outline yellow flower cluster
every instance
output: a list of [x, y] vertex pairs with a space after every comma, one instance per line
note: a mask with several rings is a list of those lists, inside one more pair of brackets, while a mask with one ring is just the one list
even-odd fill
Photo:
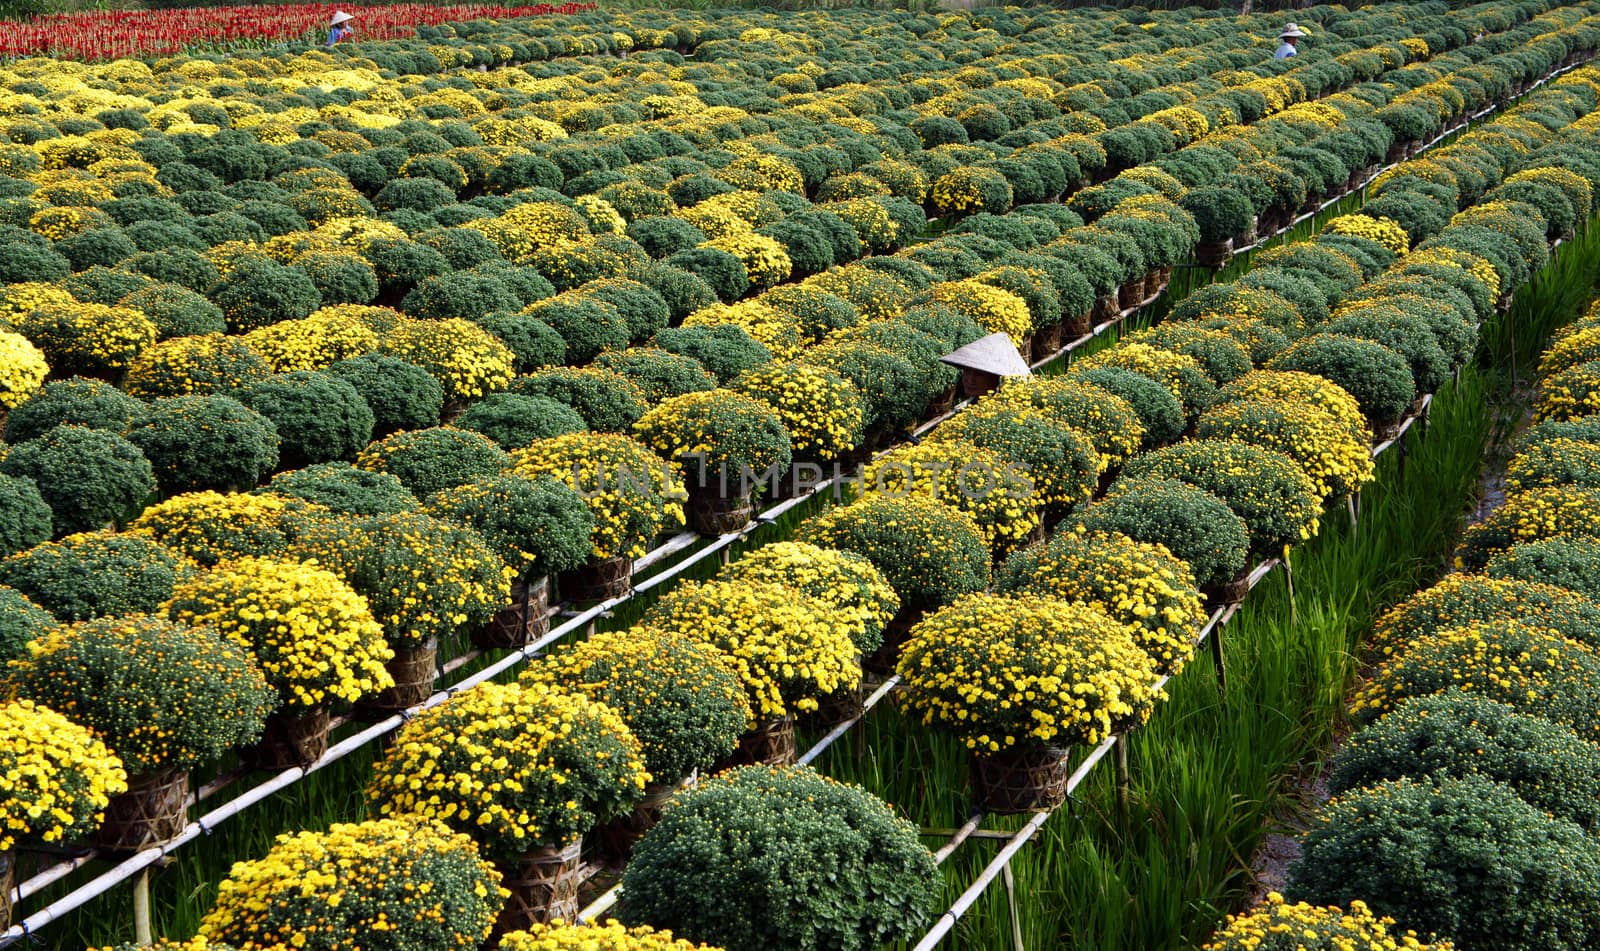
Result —
[[476, 686], [416, 716], [400, 730], [394, 745], [376, 767], [366, 795], [375, 812], [383, 817], [412, 816], [438, 822], [474, 837], [492, 857], [512, 858], [536, 847], [561, 847], [637, 801], [650, 778], [644, 766], [640, 744], [614, 710], [580, 695], [545, 684], [516, 685], [489, 682]]
[[913, 628], [897, 668], [907, 687], [905, 707], [927, 725], [936, 725], [953, 733], [968, 749], [984, 754], [1020, 747], [1062, 748], [1074, 744], [1096, 744], [1112, 733], [1142, 724], [1165, 695], [1155, 687], [1156, 673], [1150, 658], [1136, 645], [1129, 631], [1097, 608], [1033, 596], [1008, 597], [974, 593], [929, 616]]
[[1600, 488], [1561, 485], [1528, 489], [1509, 495], [1503, 504], [1481, 521], [1467, 528], [1462, 536], [1458, 564], [1479, 568], [1494, 554], [1518, 544], [1568, 535], [1591, 537], [1600, 536]]
[[157, 343], [140, 354], [128, 369], [123, 386], [132, 395], [146, 399], [168, 396], [204, 395], [219, 392], [224, 393], [270, 375], [271, 368], [261, 354], [241, 337], [214, 333], [177, 337]]
[[25, 699], [0, 703], [0, 853], [6, 853], [19, 844], [61, 844], [92, 829], [99, 822], [110, 798], [127, 790], [127, 777], [120, 761], [90, 731], [47, 708]]
[[1437, 263], [1467, 271], [1489, 289], [1491, 298], [1499, 299], [1502, 289], [1498, 272], [1488, 260], [1471, 252], [1440, 246], [1417, 251], [1407, 257], [1407, 262], [1424, 263]]
[[882, 204], [861, 198], [855, 198], [829, 202], [822, 206], [840, 217], [854, 228], [864, 247], [874, 251], [884, 251], [894, 246], [897, 241], [902, 239], [894, 222]]
[[684, 524], [683, 502], [686, 497], [677, 467], [655, 456], [646, 447], [628, 437], [612, 434], [576, 433], [544, 439], [511, 454], [513, 472], [530, 477], [550, 475], [582, 494], [596, 520], [593, 541], [594, 558], [601, 560], [617, 557], [638, 558], [645, 553], [647, 544], [660, 532]]
[[1349, 214], [1335, 218], [1326, 225], [1324, 233], [1355, 236], [1374, 241], [1396, 254], [1405, 254], [1409, 249], [1409, 237], [1404, 228], [1391, 219], [1384, 217], [1374, 217], [1363, 214]]
[[482, 232], [509, 261], [523, 264], [539, 251], [570, 247], [590, 237], [590, 230], [584, 217], [572, 208], [549, 202], [531, 202], [515, 206], [497, 217], [468, 222], [466, 226]]
[[731, 385], [734, 390], [765, 403], [778, 414], [789, 434], [793, 451], [797, 457], [827, 461], [835, 459], [858, 446], [864, 426], [864, 404], [859, 389], [850, 381], [827, 369], [797, 362], [764, 364], [741, 375]]
[[1347, 911], [1334, 907], [1316, 907], [1303, 902], [1288, 904], [1280, 893], [1270, 891], [1265, 902], [1245, 914], [1229, 916], [1227, 922], [1204, 947], [1204, 951], [1453, 951], [1454, 945], [1448, 941], [1435, 940], [1425, 943], [1413, 932], [1397, 930], [1393, 918], [1375, 916], [1364, 902], [1352, 900]]
[[801, 542], [776, 542], [745, 555], [722, 570], [717, 577], [729, 582], [750, 581], [787, 586], [839, 612], [849, 626], [851, 638], [865, 654], [876, 647], [884, 628], [899, 610], [900, 600], [881, 572], [865, 557], [857, 553], [826, 548]]
[[26, 337], [0, 329], [0, 408], [12, 409], [21, 404], [41, 387], [50, 369], [44, 355]]
[[799, 329], [790, 318], [759, 300], [746, 300], [731, 304], [714, 304], [691, 313], [683, 322], [683, 326], [714, 326], [729, 324], [742, 328], [754, 339], [768, 348], [775, 359], [788, 360], [799, 355], [802, 345]]
[[467, 320], [451, 318], [442, 320], [401, 320], [382, 336], [380, 351], [420, 367], [434, 377], [444, 388], [447, 400], [473, 399], [504, 388], [514, 376], [515, 357], [511, 350], [490, 332]]
[[710, 946], [673, 938], [671, 931], [657, 931], [645, 926], [630, 929], [614, 920], [609, 920], [602, 925], [535, 925], [531, 930], [509, 932], [501, 938], [497, 951], [720, 951]]
[[741, 234], [730, 234], [715, 238], [707, 242], [707, 246], [732, 254], [744, 264], [750, 285], [753, 289], [761, 289], [773, 286], [788, 278], [792, 270], [792, 263], [784, 246], [771, 237], [753, 233]]
[[1202, 439], [1217, 438], [1232, 439], [1277, 451], [1294, 460], [1314, 483], [1319, 496], [1325, 500], [1351, 494], [1376, 477], [1369, 444], [1358, 442], [1335, 416], [1310, 404], [1257, 400], [1241, 400], [1216, 407], [1201, 416], [1196, 433]]
[[932, 286], [930, 292], [934, 301], [947, 305], [973, 319], [988, 333], [1004, 332], [1018, 345], [1033, 331], [1033, 322], [1025, 300], [1007, 291], [972, 279], [938, 283]]
[[164, 609], [172, 620], [211, 627], [250, 652], [284, 705], [305, 709], [333, 700], [351, 702], [394, 685], [384, 665], [393, 656], [380, 625], [373, 619], [366, 599], [349, 588], [338, 576], [314, 564], [248, 557], [224, 564], [194, 580], [176, 585]]
[[1144, 425], [1127, 401], [1095, 385], [1063, 376], [1036, 376], [1007, 378], [997, 390], [979, 400], [976, 409], [989, 404], [1035, 408], [1051, 419], [1073, 430], [1090, 441], [1099, 459], [1101, 474], [1120, 465], [1137, 451], [1144, 437]]
[[436, 823], [407, 818], [332, 825], [327, 831], [281, 834], [265, 857], [236, 863], [219, 888], [216, 904], [200, 924], [200, 935], [212, 943], [227, 942], [243, 948], [307, 948], [309, 935], [315, 935], [320, 947], [395, 951], [416, 946], [448, 951], [474, 951], [488, 937], [506, 892], [500, 888], [501, 874], [480, 856], [471, 839]]
[[112, 372], [124, 369], [144, 350], [157, 342], [157, 327], [143, 312], [127, 307], [89, 303], [44, 304], [11, 320], [15, 329], [41, 350], [56, 370], [96, 373]]
[[1193, 656], [1194, 638], [1206, 616], [1190, 566], [1157, 543], [1137, 541], [1121, 533], [1091, 532], [1081, 529], [1056, 535], [1045, 545], [1021, 555], [1015, 568], [1008, 564], [1007, 571], [1023, 571], [1011, 583], [1026, 593], [1094, 606], [1129, 628], [1140, 647], [1150, 656], [1160, 674], [1175, 674]]
[[1234, 380], [1220, 389], [1219, 403], [1250, 400], [1311, 406], [1328, 413], [1359, 443], [1369, 446], [1373, 438], [1358, 401], [1340, 386], [1321, 376], [1300, 371], [1256, 370]]
[[817, 709], [820, 698], [854, 686], [860, 679], [859, 653], [851, 636], [854, 619], [848, 611], [806, 596], [797, 589], [742, 578], [738, 581], [686, 582], [660, 599], [640, 622], [645, 629], [681, 634], [720, 649], [744, 685], [756, 719], [762, 723]]
[[146, 535], [164, 547], [207, 567], [235, 557], [274, 554], [284, 551], [307, 522], [328, 513], [320, 506], [276, 495], [217, 492], [206, 490], [179, 494], [146, 508], [129, 527], [131, 532]]
[[1041, 524], [1040, 507], [1043, 501], [1028, 471], [998, 453], [957, 438], [898, 446], [876, 459], [864, 470], [861, 490], [865, 496], [881, 496], [897, 499], [915, 496], [943, 503], [970, 516], [982, 531], [990, 548], [1003, 553], [1022, 546]]
[[[1589, 361], [1573, 365], [1546, 378], [1542, 383], [1539, 398], [1535, 407], [1535, 420], [1563, 420], [1593, 415], [1600, 412], [1600, 361]], [[1579, 335], [1575, 334], [1566, 339], [1575, 339]]]
[[0, 321], [11, 323], [41, 306], [74, 306], [77, 302], [70, 292], [54, 284], [38, 282], [22, 282], [8, 285], [0, 285]]
[[339, 360], [370, 353], [378, 348], [379, 336], [362, 318], [361, 309], [350, 304], [323, 308], [304, 318], [283, 321], [251, 330], [243, 336], [244, 341], [259, 352], [274, 372], [283, 373], [304, 370], [320, 370]]

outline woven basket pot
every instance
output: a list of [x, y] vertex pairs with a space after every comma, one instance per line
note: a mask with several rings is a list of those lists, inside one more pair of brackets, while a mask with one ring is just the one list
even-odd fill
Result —
[[688, 489], [688, 498], [685, 510], [686, 521], [690, 530], [702, 535], [715, 537], [740, 531], [750, 523], [754, 509], [749, 491], [740, 492], [737, 486], [728, 486], [725, 492], [722, 486], [714, 484], [705, 486], [691, 485]]
[[1071, 769], [1068, 751], [1060, 749], [1022, 748], [985, 755], [973, 755], [971, 759], [970, 781], [974, 797], [979, 806], [994, 814], [1015, 814], [1050, 810], [1062, 804], [1066, 798]]
[[1063, 321], [1057, 321], [1040, 327], [1035, 331], [1034, 349], [1037, 356], [1041, 358], [1053, 355], [1061, 349], [1064, 330]]
[[518, 649], [546, 634], [549, 626], [550, 587], [547, 575], [531, 579], [524, 579], [514, 584], [511, 593], [511, 603], [496, 614], [488, 624], [472, 632], [471, 639], [474, 646], [484, 649]]
[[241, 752], [246, 763], [257, 769], [274, 771], [309, 766], [317, 761], [327, 749], [330, 718], [326, 704], [317, 704], [309, 708], [293, 707], [279, 709], [267, 717], [261, 741]]
[[628, 814], [617, 817], [599, 828], [596, 833], [600, 852], [610, 867], [622, 868], [631, 856], [634, 845], [659, 821], [666, 803], [680, 791], [694, 788], [698, 783], [698, 775], [692, 775], [677, 783], [648, 785], [643, 797]]
[[0, 931], [8, 930], [12, 924], [13, 900], [16, 896], [16, 853], [9, 851], [0, 851]]
[[189, 773], [178, 770], [162, 770], [132, 777], [126, 792], [112, 798], [105, 811], [105, 818], [95, 837], [95, 844], [109, 852], [135, 852], [171, 841], [182, 833], [187, 823], [187, 803], [189, 795]]
[[498, 863], [503, 878], [501, 886], [511, 892], [495, 924], [495, 935], [551, 923], [555, 919], [575, 921], [579, 910], [578, 893], [582, 881], [581, 838], [563, 847], [541, 847], [530, 850], [513, 861]]
[[793, 764], [797, 757], [797, 748], [794, 718], [786, 717], [759, 725], [742, 736], [738, 747], [725, 763], [727, 767], [750, 765], [786, 766]]
[[577, 601], [598, 601], [622, 596], [630, 592], [633, 565], [632, 560], [625, 556], [591, 561], [576, 569], [558, 575], [559, 587], [565, 597]]
[[1201, 591], [1208, 605], [1213, 608], [1223, 605], [1240, 603], [1249, 592], [1249, 571], [1247, 570], [1230, 580], [1219, 584], [1208, 586]]
[[394, 657], [385, 665], [395, 684], [372, 698], [365, 698], [358, 703], [358, 711], [375, 716], [386, 716], [406, 710], [427, 700], [432, 694], [437, 671], [438, 644], [436, 639], [430, 638], [419, 647], [394, 647]]
[[1142, 276], [1119, 287], [1118, 298], [1118, 306], [1124, 310], [1139, 306], [1145, 298], [1145, 278]]
[[864, 659], [862, 665], [864, 670], [880, 674], [893, 674], [898, 662], [901, 648], [907, 639], [911, 628], [921, 621], [926, 612], [917, 608], [902, 607], [892, 619], [885, 625], [881, 644], [875, 651]]

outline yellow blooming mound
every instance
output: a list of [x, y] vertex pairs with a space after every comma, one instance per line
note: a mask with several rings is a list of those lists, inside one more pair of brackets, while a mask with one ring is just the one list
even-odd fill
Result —
[[484, 683], [416, 716], [401, 729], [393, 746], [376, 766], [366, 794], [375, 812], [384, 817], [414, 815], [471, 835], [487, 855], [510, 860], [534, 847], [566, 845], [616, 814], [625, 813], [642, 794], [648, 780], [639, 743], [615, 711], [584, 696], [544, 684], [507, 685]]
[[933, 300], [947, 305], [974, 320], [988, 333], [1005, 332], [1017, 345], [1033, 331], [1032, 319], [1025, 300], [1011, 292], [973, 280], [961, 280], [936, 284], [930, 289]]
[[1562, 636], [1536, 619], [1479, 621], [1420, 637], [1378, 667], [1351, 700], [1350, 713], [1358, 723], [1365, 724], [1383, 715], [1407, 698], [1464, 690], [1511, 706], [1514, 710], [1560, 723], [1592, 741], [1600, 737], [1600, 653], [1582, 643]]
[[335, 824], [325, 832], [281, 834], [265, 857], [236, 863], [220, 885], [216, 903], [201, 923], [200, 934], [211, 943], [228, 942], [245, 949], [305, 947], [308, 933], [317, 935], [317, 947], [379, 951], [397, 951], [425, 947], [439, 951], [475, 951], [489, 935], [503, 901], [499, 872], [479, 855], [471, 839], [430, 821], [385, 819], [354, 824]]
[[1302, 902], [1290, 904], [1278, 892], [1270, 892], [1265, 902], [1245, 914], [1229, 916], [1227, 922], [1204, 947], [1204, 951], [1453, 951], [1454, 945], [1447, 941], [1434, 940], [1424, 944], [1413, 931], [1396, 929], [1393, 918], [1375, 916], [1364, 903], [1358, 900], [1351, 902], [1347, 912], [1335, 906], [1319, 907]]
[[1127, 627], [1161, 674], [1177, 673], [1193, 655], [1194, 639], [1206, 617], [1191, 568], [1160, 544], [1138, 541], [1120, 533], [1079, 531], [1060, 531], [1045, 544], [1018, 551], [1008, 559], [995, 584], [998, 591], [1039, 596], [1094, 606]]
[[193, 625], [207, 625], [251, 652], [285, 706], [307, 708], [331, 701], [351, 702], [394, 684], [384, 665], [394, 654], [385, 642], [382, 628], [373, 618], [366, 599], [347, 586], [338, 576], [311, 563], [278, 561], [264, 558], [245, 558], [227, 563], [191, 581], [178, 584], [164, 609], [170, 619]]
[[1476, 621], [1531, 619], [1564, 635], [1590, 643], [1600, 642], [1600, 605], [1569, 589], [1542, 582], [1503, 579], [1459, 572], [1450, 574], [1431, 587], [1418, 591], [1383, 615], [1375, 625], [1369, 641], [1386, 657], [1401, 652], [1410, 642], [1443, 629], [1460, 627]]
[[708, 770], [734, 750], [740, 737], [754, 722], [743, 685], [718, 649], [684, 635], [633, 629], [603, 633], [558, 649], [534, 661], [520, 678], [523, 685], [544, 685], [577, 692], [614, 709], [639, 741], [653, 784], [671, 785], [696, 770]]
[[1075, 363], [1073, 367], [1087, 370], [1102, 367], [1122, 368], [1144, 375], [1162, 384], [1182, 403], [1187, 418], [1192, 421], [1216, 399], [1216, 386], [1193, 357], [1137, 342], [1126, 342], [1117, 346], [1103, 350]]
[[0, 703], [0, 854], [21, 844], [62, 844], [95, 828], [111, 797], [127, 790], [127, 777], [119, 760], [90, 731], [54, 711], [28, 700]]
[[[1600, 359], [1576, 363], [1546, 378], [1542, 384], [1540, 396], [1535, 407], [1535, 421], [1563, 420], [1600, 413]], [[1583, 336], [1581, 332], [1565, 339], [1578, 340]]]
[[1463, 534], [1457, 556], [1458, 565], [1479, 570], [1496, 554], [1519, 544], [1564, 536], [1600, 537], [1600, 489], [1572, 485], [1528, 489], [1509, 496], [1502, 505], [1481, 521], [1469, 527]]
[[1040, 507], [1043, 501], [1026, 466], [960, 438], [933, 440], [896, 447], [869, 464], [862, 475], [862, 492], [866, 497], [879, 496], [896, 499], [919, 497], [943, 503], [970, 516], [983, 532], [988, 545], [996, 551], [1009, 551], [1021, 546], [1041, 524]]
[[1491, 299], [1499, 299], [1502, 289], [1499, 274], [1491, 262], [1479, 255], [1466, 251], [1440, 246], [1417, 251], [1406, 257], [1404, 264], [1441, 264], [1465, 271], [1485, 286]]
[[209, 941], [202, 936], [185, 940], [166, 938], [155, 938], [151, 944], [142, 946], [132, 943], [99, 948], [94, 951], [158, 951], [237, 951], [232, 945]]
[[1324, 229], [1324, 233], [1355, 236], [1373, 241], [1398, 255], [1406, 253], [1409, 249], [1409, 238], [1405, 229], [1394, 220], [1384, 217], [1373, 217], [1363, 214], [1349, 214], [1333, 219]]
[[879, 646], [883, 629], [899, 610], [900, 599], [883, 575], [867, 558], [857, 553], [826, 548], [802, 542], [777, 542], [763, 547], [741, 557], [719, 573], [719, 579], [732, 582], [749, 581], [777, 584], [792, 588], [838, 611], [850, 628], [850, 636], [861, 653], [869, 654]]
[[789, 277], [792, 269], [792, 263], [784, 246], [774, 239], [763, 235], [751, 233], [726, 235], [710, 240], [706, 245], [731, 254], [745, 265], [751, 289], [758, 290], [774, 286]]
[[497, 951], [720, 951], [710, 946], [673, 938], [671, 931], [656, 931], [646, 926], [631, 929], [613, 920], [599, 925], [536, 925], [529, 931], [510, 932], [501, 938]]
[[274, 372], [284, 373], [302, 370], [319, 370], [339, 360], [370, 353], [379, 347], [379, 335], [362, 320], [361, 308], [350, 305], [340, 305], [321, 309], [304, 318], [284, 321], [258, 328], [245, 334], [243, 339], [262, 355]]
[[13, 409], [26, 400], [42, 386], [51, 369], [43, 353], [26, 338], [18, 334], [0, 330], [0, 409]]
[[142, 352], [128, 368], [123, 387], [131, 395], [147, 400], [163, 397], [225, 393], [271, 375], [272, 369], [266, 359], [242, 337], [213, 333], [172, 338], [159, 342]]
[[1369, 447], [1351, 436], [1348, 427], [1329, 414], [1309, 404], [1256, 400], [1242, 400], [1219, 406], [1202, 416], [1196, 429], [1199, 439], [1229, 439], [1277, 451], [1295, 461], [1314, 484], [1320, 499], [1338, 498], [1355, 492], [1376, 477]]
[[905, 707], [925, 723], [951, 731], [968, 749], [985, 754], [1018, 747], [1061, 748], [1076, 744], [1096, 745], [1111, 733], [1143, 723], [1164, 694], [1155, 688], [1156, 668], [1125, 627], [1095, 607], [1027, 595], [1015, 597], [975, 593], [929, 616], [912, 629], [897, 668], [907, 688]]
[[732, 382], [731, 388], [768, 405], [778, 415], [789, 435], [794, 456], [829, 462], [859, 445], [864, 425], [864, 402], [859, 390], [854, 384], [828, 369], [798, 362], [768, 363], [748, 371]]
[[54, 370], [59, 373], [102, 374], [126, 369], [145, 349], [156, 343], [157, 326], [142, 312], [132, 308], [89, 303], [45, 304], [12, 319], [14, 328], [43, 352]]
[[1255, 370], [1223, 386], [1219, 391], [1218, 404], [1247, 400], [1309, 405], [1327, 412], [1347, 430], [1352, 438], [1363, 445], [1371, 445], [1372, 434], [1357, 400], [1341, 387], [1324, 377], [1300, 371], [1278, 370]]
[[573, 433], [541, 440], [511, 454], [513, 473], [530, 477], [551, 475], [581, 494], [595, 517], [593, 556], [597, 559], [642, 557], [649, 542], [660, 532], [684, 525], [683, 502], [686, 497], [678, 467], [655, 456], [649, 449], [629, 437], [613, 434]]
[[999, 389], [981, 399], [974, 409], [980, 409], [990, 403], [1012, 406], [1030, 406], [1042, 412], [1046, 417], [1074, 430], [1090, 442], [1099, 459], [1101, 474], [1123, 463], [1138, 450], [1145, 435], [1143, 423], [1127, 401], [1109, 391], [1090, 383], [1061, 376], [1032, 376], [1007, 379]]
[[467, 320], [453, 318], [441, 320], [402, 320], [382, 336], [380, 351], [416, 365], [434, 377], [444, 389], [447, 400], [458, 401], [480, 397], [505, 387], [514, 376], [515, 357], [512, 351], [490, 332]]
[[166, 548], [182, 554], [201, 565], [210, 566], [234, 557], [278, 554], [285, 551], [308, 521], [326, 513], [321, 506], [273, 495], [225, 494], [207, 490], [180, 494], [149, 507], [129, 526], [130, 531], [147, 535]]
[[723, 653], [745, 687], [756, 720], [763, 723], [818, 709], [818, 699], [855, 685], [860, 679], [859, 651], [851, 638], [852, 618], [846, 611], [809, 597], [794, 588], [746, 579], [683, 584], [660, 599], [641, 620], [644, 628], [681, 634], [711, 645]]
[[1032, 484], [1035, 503], [1057, 513], [1089, 500], [1105, 467], [1085, 435], [1028, 406], [1008, 406], [993, 402], [971, 407], [937, 426], [927, 439], [933, 442], [964, 441], [995, 454], [1016, 467]]
[[728, 324], [742, 328], [754, 339], [768, 348], [775, 359], [790, 359], [798, 355], [802, 347], [799, 328], [783, 313], [757, 300], [751, 300], [730, 304], [714, 304], [691, 313], [683, 322], [684, 327], [699, 326], [713, 327]]
[[21, 282], [0, 287], [0, 320], [10, 323], [42, 306], [74, 306], [78, 303], [71, 293], [59, 285], [40, 282]]

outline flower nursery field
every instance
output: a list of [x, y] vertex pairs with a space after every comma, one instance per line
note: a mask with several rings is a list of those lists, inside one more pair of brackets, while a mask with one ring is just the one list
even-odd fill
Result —
[[[1309, 7], [1299, 56], [1272, 61], [1279, 18], [1190, 11], [999, 9], [972, 13], [596, 11], [586, 6], [374, 8], [361, 43], [319, 48], [320, 5], [83, 16], [0, 36], [0, 947], [393, 949], [1266, 948], [1288, 931], [1305, 947], [1590, 948], [1600, 937], [1593, 847], [1593, 536], [1589, 414], [1600, 408], [1591, 313], [1542, 358], [1538, 419], [1506, 477], [1514, 497], [1462, 539], [1461, 574], [1385, 613], [1441, 572], [1501, 417], [1515, 418], [1518, 372], [1593, 291], [1600, 240], [1589, 228], [1600, 160], [1600, 1]], [[1249, 907], [1251, 854], [1347, 720], [1361, 728], [1331, 767], [1339, 790], [1282, 895]], [[939, 358], [994, 333], [1016, 345], [1038, 372], [988, 386]], [[1437, 716], [1494, 753], [1406, 757]], [[1479, 698], [1447, 690], [1468, 663], [1537, 671]], [[1437, 800], [1488, 837], [1450, 836], [1428, 812]], [[1366, 828], [1432, 845], [1396, 857]]]

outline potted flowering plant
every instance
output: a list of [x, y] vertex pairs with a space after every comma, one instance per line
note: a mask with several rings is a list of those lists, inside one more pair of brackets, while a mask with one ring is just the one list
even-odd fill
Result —
[[684, 635], [635, 629], [600, 634], [539, 659], [522, 674], [519, 681], [526, 686], [541, 685], [580, 693], [615, 710], [639, 741], [651, 781], [631, 813], [614, 818], [599, 830], [602, 849], [611, 862], [625, 862], [634, 842], [659, 818], [663, 806], [672, 795], [733, 752], [754, 718], [742, 682], [718, 649]]
[[707, 945], [674, 938], [670, 931], [658, 931], [645, 926], [629, 928], [613, 920], [600, 924], [533, 925], [526, 930], [507, 933], [501, 937], [496, 951], [721, 951]]
[[256, 738], [273, 704], [273, 692], [248, 652], [213, 631], [146, 616], [90, 620], [55, 632], [34, 644], [29, 656], [12, 661], [10, 679], [16, 696], [50, 707], [101, 736], [131, 776], [127, 792], [112, 798], [97, 840], [102, 847], [119, 851], [134, 851], [169, 840], [181, 833], [187, 821], [188, 771]]
[[559, 584], [565, 596], [580, 600], [611, 598], [627, 592], [631, 584], [632, 560], [644, 554], [649, 543], [662, 531], [682, 524], [684, 492], [678, 468], [653, 454], [647, 447], [628, 437], [614, 434], [573, 433], [538, 441], [512, 454], [512, 472], [526, 476], [550, 475], [579, 492], [596, 520], [587, 563], [560, 576]]
[[[926, 441], [894, 448], [869, 464], [862, 477], [862, 491], [866, 496], [883, 495], [898, 499], [914, 495], [945, 504], [970, 516], [983, 532], [988, 546], [1000, 555], [1026, 544], [1041, 528], [1039, 480], [1019, 462], [961, 437]], [[1072, 462], [1063, 462], [1056, 467], [1071, 472]], [[1076, 481], [1069, 476], [1061, 482]], [[1092, 451], [1080, 444], [1077, 448]], [[1090, 461], [1091, 470], [1098, 464]]]
[[[471, 838], [434, 821], [405, 817], [331, 826], [326, 832], [312, 831], [280, 835], [265, 857], [236, 863], [220, 886], [217, 900], [200, 925], [200, 936], [211, 944], [183, 951], [216, 951], [224, 941], [243, 947], [291, 946], [305, 938], [308, 922], [314, 922], [326, 947], [359, 947], [373, 951], [474, 951], [488, 937], [504, 900], [498, 871], [480, 855]], [[302, 887], [315, 876], [317, 888]]]
[[668, 399], [646, 413], [633, 427], [639, 439], [663, 457], [681, 463], [688, 474], [688, 527], [702, 534], [716, 536], [738, 531], [748, 524], [752, 514], [751, 493], [755, 482], [764, 481], [768, 470], [779, 472], [787, 469], [791, 460], [791, 441], [781, 417], [766, 403], [726, 389], [690, 393]]
[[851, 637], [851, 620], [845, 612], [793, 589], [772, 583], [744, 579], [684, 583], [657, 601], [640, 622], [647, 629], [688, 636], [716, 648], [737, 673], [746, 690], [756, 727], [741, 745], [741, 758], [771, 762], [792, 762], [795, 751], [793, 730], [795, 714], [817, 710], [821, 698], [853, 686], [861, 678], [857, 648]]
[[9, 928], [15, 869], [14, 850], [20, 845], [61, 844], [90, 831], [99, 823], [111, 799], [127, 790], [127, 777], [119, 760], [86, 728], [29, 699], [0, 703], [0, 927]]
[[777, 495], [798, 492], [799, 468], [802, 464], [816, 465], [837, 460], [858, 447], [864, 435], [866, 403], [860, 391], [850, 380], [827, 368], [799, 362], [771, 363], [748, 371], [731, 383], [732, 389], [767, 405], [777, 414], [789, 436], [796, 468], [782, 478], [774, 488]]
[[952, 732], [973, 755], [973, 790], [985, 808], [1002, 814], [1052, 808], [1064, 800], [1069, 769], [1066, 747], [1075, 744], [1095, 745], [1111, 734], [1143, 723], [1163, 695], [1155, 686], [1155, 666], [1127, 629], [1098, 608], [1037, 597], [976, 594], [927, 617], [913, 629], [897, 668], [907, 688], [906, 709], [926, 723]]
[[360, 518], [329, 518], [309, 528], [290, 553], [297, 557], [316, 560], [365, 598], [375, 620], [381, 625], [394, 655], [387, 666], [395, 685], [361, 701], [359, 710], [376, 715], [407, 709], [429, 698], [436, 673], [438, 641], [484, 624], [509, 601], [512, 571], [473, 530], [419, 513], [393, 513]]
[[435, 494], [426, 507], [429, 513], [441, 519], [455, 521], [476, 530], [516, 573], [509, 606], [502, 609], [487, 626], [472, 629], [473, 643], [482, 648], [520, 648], [548, 631], [550, 574], [580, 567], [589, 555], [594, 518], [581, 496], [568, 486], [548, 476], [506, 475], [479, 479]]
[[401, 729], [392, 748], [377, 765], [366, 795], [374, 812], [381, 817], [414, 816], [442, 821], [447, 827], [473, 837], [482, 852], [500, 868], [512, 898], [498, 922], [503, 931], [576, 916], [581, 837], [604, 820], [628, 810], [641, 797], [649, 779], [639, 742], [612, 708], [579, 694], [545, 684], [509, 685], [484, 683], [416, 716]]
[[366, 601], [334, 574], [313, 564], [258, 558], [242, 558], [225, 564], [193, 580], [178, 585], [164, 609], [169, 619], [191, 625], [210, 627], [251, 653], [278, 694], [278, 707], [266, 720], [264, 740], [247, 752], [247, 759], [263, 769], [278, 769], [309, 766], [326, 750], [330, 703], [350, 703], [394, 685], [385, 664], [394, 657], [381, 627], [372, 617]]

